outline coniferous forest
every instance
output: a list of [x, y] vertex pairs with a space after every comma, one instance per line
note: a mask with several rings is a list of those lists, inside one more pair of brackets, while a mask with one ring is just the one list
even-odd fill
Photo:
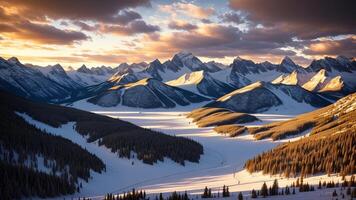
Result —
[[[0, 151], [1, 185], [0, 196], [4, 199], [10, 199], [35, 196], [44, 197], [50, 197], [73, 193], [80, 190], [81, 185], [79, 178], [88, 182], [91, 176], [90, 170], [100, 173], [105, 170], [105, 165], [99, 158], [67, 139], [49, 134], [29, 124], [16, 113], [24, 113], [41, 122], [57, 127], [68, 122], [77, 122], [75, 129], [80, 133], [88, 138], [88, 142], [99, 140], [99, 145], [104, 145], [121, 156], [131, 158], [133, 152], [137, 153], [137, 158], [148, 164], [152, 164], [167, 157], [183, 165], [186, 160], [194, 162], [198, 162], [204, 148], [198, 143], [189, 139], [171, 136], [139, 127], [127, 122], [91, 113], [54, 105], [36, 103], [0, 92]], [[43, 166], [39, 166], [38, 159], [43, 159]]]
[[99, 144], [110, 148], [112, 152], [116, 152], [121, 157], [131, 158], [134, 151], [137, 155], [137, 158], [148, 164], [152, 164], [158, 161], [162, 161], [166, 157], [170, 158], [174, 161], [183, 165], [185, 161], [195, 162], [199, 162], [200, 156], [203, 152], [203, 148], [201, 144], [187, 138], [171, 136], [147, 129], [145, 129], [125, 121], [75, 109], [54, 105], [32, 102], [16, 97], [4, 93], [0, 93], [1, 98], [0, 103], [9, 107], [13, 110], [18, 112], [25, 113], [37, 120], [50, 125], [54, 127], [58, 127], [63, 124], [70, 122], [76, 122], [76, 130], [82, 135], [88, 137], [88, 142], [99, 140]]
[[315, 134], [309, 137], [293, 142], [283, 144], [267, 152], [261, 154], [249, 160], [245, 164], [245, 168], [250, 172], [263, 171], [263, 173], [274, 174], [282, 174], [288, 177], [301, 175], [302, 177], [319, 173], [325, 173], [329, 174], [334, 173], [338, 173], [343, 176], [356, 173], [356, 149], [354, 148], [356, 144], [356, 129], [352, 131], [331, 135], [319, 134]]
[[[62, 137], [51, 135], [27, 123], [12, 110], [7, 107], [6, 104], [0, 104], [0, 158], [1, 172], [0, 186], [1, 184], [0, 196], [4, 199], [9, 199], [18, 198], [24, 196], [28, 197], [32, 196], [49, 197], [66, 194], [70, 194], [78, 190], [79, 178], [89, 182], [90, 176], [90, 170], [100, 173], [105, 169], [105, 165], [99, 158], [83, 149], [78, 145]], [[39, 166], [38, 157], [43, 158], [43, 167]], [[44, 168], [48, 169], [45, 173], [40, 171]]]

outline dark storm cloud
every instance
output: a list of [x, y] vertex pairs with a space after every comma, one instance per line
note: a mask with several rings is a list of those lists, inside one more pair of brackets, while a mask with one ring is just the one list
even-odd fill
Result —
[[179, 21], [171, 21], [168, 25], [169, 28], [171, 29], [180, 30], [184, 30], [188, 31], [191, 30], [199, 28], [196, 25], [188, 23], [189, 22]]
[[247, 11], [250, 20], [264, 24], [266, 26], [274, 26], [278, 24], [283, 24], [283, 26], [287, 27], [294, 32], [297, 33], [300, 38], [309, 39], [325, 36], [333, 36], [341, 34], [354, 34], [356, 31], [356, 23], [354, 15], [355, 11], [354, 0], [343, 0], [345, 1], [333, 0], [328, 1], [322, 0], [271, 0], [267, 1], [263, 0], [230, 0], [230, 7], [235, 10]]
[[149, 5], [149, 0], [106, 0], [102, 1], [96, 0], [32, 0], [3, 0], [7, 5], [22, 9], [24, 14], [29, 13], [36, 13], [37, 16], [41, 15], [49, 17], [55, 19], [63, 19], [63, 18], [76, 20], [80, 19], [87, 20], [94, 20], [106, 22], [111, 22], [126, 23], [133, 19], [137, 19], [141, 17], [138, 13], [133, 12], [129, 11], [120, 14], [119, 11], [127, 8], [139, 6], [144, 5]]
[[141, 20], [136, 20], [132, 22], [125, 26], [115, 25], [104, 26], [103, 30], [100, 31], [108, 33], [114, 33], [120, 35], [133, 35], [141, 33], [150, 33], [155, 32], [160, 30], [160, 28], [159, 27], [154, 25], [150, 25]]

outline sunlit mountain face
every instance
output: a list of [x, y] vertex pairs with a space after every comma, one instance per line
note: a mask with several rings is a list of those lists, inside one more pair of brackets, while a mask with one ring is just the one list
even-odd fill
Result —
[[132, 0], [117, 1], [113, 0], [104, 1], [86, 0], [70, 1], [10, 0], [1, 0], [0, 5], [0, 46], [1, 56], [6, 58], [15, 56], [26, 63], [45, 65], [60, 63], [66, 67], [71, 66], [77, 69], [84, 63], [90, 66], [97, 66], [106, 65], [115, 66], [124, 62], [132, 63], [134, 62], [151, 61], [157, 58], [163, 61], [175, 53], [183, 50], [188, 51], [199, 57], [204, 61], [213, 60], [225, 63], [231, 63], [234, 57], [239, 56], [256, 61], [264, 61], [279, 62], [281, 58], [287, 55], [300, 65], [308, 65], [311, 60], [323, 57], [340, 55], [349, 56], [355, 56], [355, 35], [356, 29], [352, 1], [348, 0], [341, 2], [334, 0], [327, 3], [321, 0], [307, 1], [297, 1], [271, 0], [267, 1], [249, 0]]

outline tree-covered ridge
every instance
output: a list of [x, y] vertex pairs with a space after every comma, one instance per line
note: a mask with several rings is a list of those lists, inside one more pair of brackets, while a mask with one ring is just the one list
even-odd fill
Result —
[[[105, 169], [105, 165], [99, 158], [67, 139], [49, 134], [27, 123], [24, 119], [19, 116], [6, 104], [0, 104], [0, 178], [0, 195], [1, 199], [18, 199], [22, 197], [31, 197], [35, 196], [44, 197], [52, 197], [67, 194], [71, 194], [78, 190], [80, 185], [79, 178], [87, 181], [91, 178], [90, 170], [100, 173]], [[38, 157], [43, 158], [43, 163], [38, 160]]]
[[[282, 144], [271, 150], [261, 154], [249, 160], [245, 164], [245, 168], [250, 172], [262, 171], [269, 174], [282, 174], [288, 177], [301, 175], [302, 176], [311, 175], [319, 173], [339, 173], [344, 176], [348, 174], [356, 174], [356, 92], [327, 107], [305, 114], [299, 116], [294, 119], [282, 123], [266, 125], [254, 130], [255, 135], [257, 139], [268, 137], [275, 139], [282, 138], [292, 133], [290, 131], [299, 122], [303, 121], [302, 126], [306, 126], [307, 123], [311, 123], [311, 132], [310, 136], [301, 139], [297, 141]], [[299, 133], [300, 130], [294, 133]]]
[[319, 173], [325, 173], [329, 174], [336, 173], [340, 173], [341, 175], [354, 174], [356, 173], [356, 126], [353, 126], [345, 132], [340, 131], [331, 133], [327, 131], [321, 134], [316, 134], [296, 141], [283, 144], [267, 152], [261, 154], [249, 160], [245, 164], [245, 168], [250, 172], [262, 171], [266, 174], [282, 174], [287, 177], [300, 175], [303, 176], [311, 175]]
[[139, 127], [131, 123], [120, 120], [72, 108], [64, 107], [56, 105], [44, 104], [32, 102], [0, 92], [0, 103], [7, 106], [15, 111], [25, 113], [37, 120], [50, 125], [56, 127], [69, 122], [76, 122], [76, 130], [81, 134], [88, 137], [88, 142], [99, 140], [100, 145], [106, 146], [123, 157], [131, 157], [132, 152], [136, 153], [138, 158], [142, 160], [146, 163], [152, 164], [166, 157], [170, 158], [176, 162], [182, 164], [186, 161], [199, 162], [200, 156], [203, 152], [203, 147], [198, 143], [187, 138], [171, 136]]
[[260, 139], [271, 138], [274, 140], [285, 138], [288, 136], [302, 133], [304, 131], [310, 130], [311, 134], [323, 133], [324, 132], [333, 133], [338, 131], [347, 130], [356, 125], [356, 93], [344, 97], [335, 103], [326, 107], [322, 108], [312, 112], [300, 115], [290, 120], [263, 125], [264, 126], [248, 128], [248, 133], [253, 134], [256, 139]]
[[79, 177], [87, 181], [88, 181], [91, 169], [99, 173], [105, 169], [105, 164], [96, 156], [90, 153], [71, 141], [62, 137], [49, 134], [31, 125], [26, 122], [12, 110], [7, 108], [5, 104], [1, 104], [0, 109], [1, 113], [0, 118], [0, 142], [1, 146], [0, 151], [0, 158], [6, 162], [21, 165], [22, 165], [29, 160], [36, 164], [36, 156], [39, 155], [44, 157], [45, 161], [55, 161], [53, 162], [46, 162], [53, 173], [60, 172], [67, 172], [63, 175], [70, 178], [72, 182], [76, 182]]

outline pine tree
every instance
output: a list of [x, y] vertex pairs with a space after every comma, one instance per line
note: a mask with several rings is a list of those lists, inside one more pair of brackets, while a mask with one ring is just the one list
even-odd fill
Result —
[[208, 190], [207, 186], [206, 186], [203, 193], [202, 198], [208, 198]]
[[189, 200], [189, 198], [187, 194], [187, 191], [185, 191], [184, 196], [184, 200]]
[[226, 188], [224, 184], [223, 188], [222, 197], [226, 197]]
[[260, 195], [264, 197], [268, 196], [268, 189], [266, 183], [264, 182], [262, 186]]
[[238, 196], [238, 200], [243, 200], [243, 196], [241, 192], [239, 192]]
[[333, 197], [338, 196], [336, 190], [334, 190], [332, 194]]
[[278, 190], [279, 188], [277, 179], [275, 179], [273, 184], [272, 187], [272, 191], [270, 195], [278, 195]]
[[255, 190], [253, 189], [251, 193], [251, 198], [257, 198], [257, 195]]

